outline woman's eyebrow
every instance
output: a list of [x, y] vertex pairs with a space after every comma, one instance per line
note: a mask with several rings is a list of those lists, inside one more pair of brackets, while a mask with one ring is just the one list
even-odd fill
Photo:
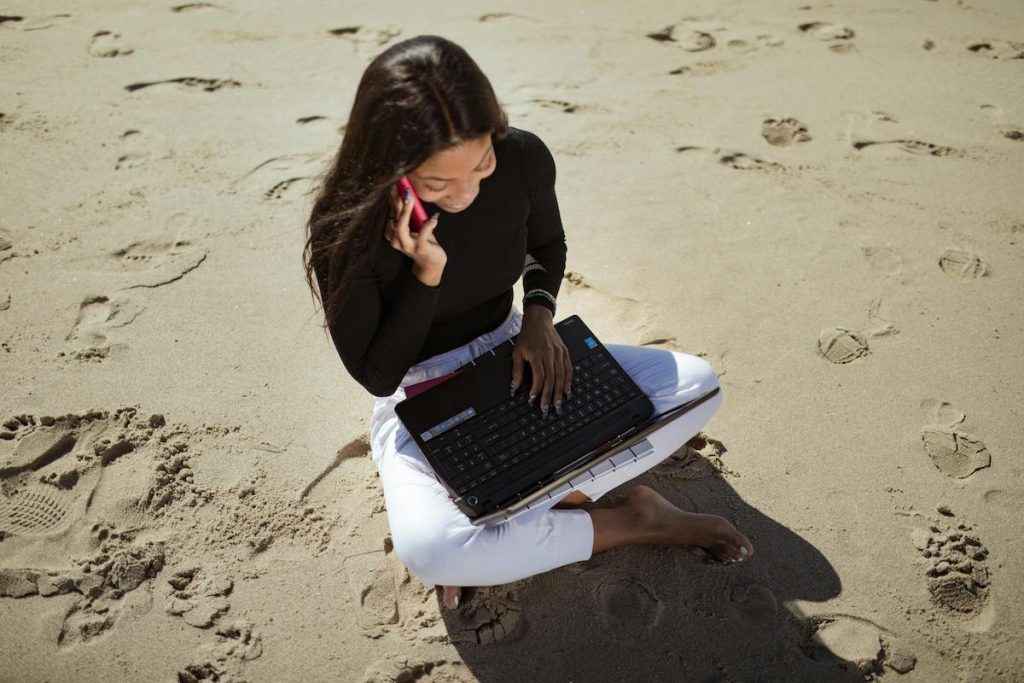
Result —
[[[493, 148], [493, 142], [492, 144], [485, 153], [483, 157], [474, 170], [478, 170], [479, 168], [484, 162], [490, 152]], [[423, 176], [419, 176], [424, 179], [429, 179], [443, 181], [449, 181], [455, 179], [449, 178], [444, 178], [433, 176]]]

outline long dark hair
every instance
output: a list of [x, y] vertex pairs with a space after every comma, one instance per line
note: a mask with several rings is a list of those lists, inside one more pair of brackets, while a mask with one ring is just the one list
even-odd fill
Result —
[[[325, 329], [334, 323], [354, 272], [381, 248], [392, 248], [382, 237], [386, 222], [392, 213], [390, 189], [403, 174], [409, 173], [437, 152], [489, 133], [496, 142], [508, 134], [508, 119], [484, 73], [462, 47], [438, 35], [420, 35], [392, 45], [372, 60], [361, 77], [341, 145], [317, 193], [306, 229], [306, 241], [303, 256], [306, 278], [315, 299], [321, 299]], [[320, 297], [320, 283], [327, 294]]]

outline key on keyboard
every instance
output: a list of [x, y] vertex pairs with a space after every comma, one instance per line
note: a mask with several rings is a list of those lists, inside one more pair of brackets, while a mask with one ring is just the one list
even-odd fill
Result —
[[538, 401], [531, 407], [524, 391], [451, 430], [433, 439], [430, 443], [433, 455], [441, 461], [443, 473], [458, 488], [478, 486], [529, 461], [534, 454], [563, 439], [638, 395], [638, 391], [606, 357], [606, 352], [602, 350], [583, 359], [574, 365], [572, 384], [572, 398], [563, 401], [563, 415], [557, 415], [551, 407], [547, 419], [542, 417]]

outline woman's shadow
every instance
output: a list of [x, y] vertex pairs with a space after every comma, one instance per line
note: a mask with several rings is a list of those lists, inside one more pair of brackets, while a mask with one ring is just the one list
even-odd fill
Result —
[[644, 483], [681, 508], [722, 515], [749, 537], [757, 554], [744, 562], [722, 564], [700, 549], [661, 545], [633, 545], [612, 549], [582, 561], [507, 585], [464, 589], [462, 604], [455, 612], [443, 610], [449, 635], [471, 673], [482, 681], [776, 681], [864, 681], [851, 662], [841, 660], [813, 637], [817, 622], [804, 616], [792, 601], [824, 602], [840, 594], [841, 582], [827, 559], [801, 536], [745, 503], [730, 485], [719, 457], [725, 450], [721, 443], [698, 436], [660, 464], [582, 508], [616, 507], [631, 487]]

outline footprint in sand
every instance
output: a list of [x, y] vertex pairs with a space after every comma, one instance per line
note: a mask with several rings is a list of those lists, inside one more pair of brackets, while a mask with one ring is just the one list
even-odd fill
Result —
[[989, 552], [969, 525], [960, 521], [954, 529], [943, 521], [936, 518], [927, 529], [914, 529], [911, 534], [911, 540], [926, 563], [925, 575], [931, 600], [951, 615], [967, 618], [979, 617], [991, 602], [990, 586], [991, 578], [986, 562]]
[[575, 113], [580, 107], [580, 105], [565, 101], [553, 99], [534, 98], [527, 101], [536, 103], [545, 108], [558, 110], [564, 113]]
[[1003, 513], [1014, 513], [1021, 509], [1021, 503], [1018, 496], [1002, 489], [997, 488], [988, 490], [983, 494], [983, 501], [988, 505]]
[[149, 149], [150, 145], [143, 133], [137, 129], [130, 129], [121, 134], [120, 141], [122, 151], [115, 164], [115, 170], [131, 170], [145, 165], [151, 156]]
[[784, 45], [784, 41], [768, 34], [759, 34], [753, 41], [741, 38], [730, 39], [726, 43], [726, 47], [741, 53], [748, 53], [756, 51], [760, 47], [778, 47]]
[[97, 511], [95, 493], [107, 466], [151, 438], [152, 430], [131, 425], [126, 412], [91, 411], [54, 417], [22, 414], [4, 420], [0, 445], [0, 538], [17, 538], [36, 543], [57, 542], [64, 548], [81, 548], [80, 538], [86, 537], [85, 547], [92, 551], [86, 558], [74, 558], [75, 568], [52, 570], [10, 568], [0, 569], [0, 596], [13, 597], [78, 593], [84, 597], [67, 612], [56, 643], [62, 647], [94, 639], [123, 619], [138, 616], [149, 610], [149, 590], [135, 592], [159, 573], [165, 561], [161, 542], [133, 542], [135, 530], [119, 532], [100, 522], [87, 529], [79, 522]]
[[479, 680], [462, 661], [445, 659], [429, 660], [411, 656], [407, 651], [391, 654], [375, 661], [366, 668], [359, 683], [412, 683], [416, 681], [435, 681], [447, 683], [475, 683]]
[[778, 602], [773, 592], [767, 586], [757, 583], [748, 583], [734, 586], [731, 591], [729, 597], [730, 602], [737, 615], [745, 622], [752, 625], [760, 625], [764, 627], [769, 627], [776, 622], [778, 611]]
[[330, 35], [341, 38], [351, 43], [354, 51], [369, 50], [376, 51], [379, 47], [388, 43], [401, 34], [401, 28], [393, 25], [386, 25], [378, 27], [354, 26], [341, 27], [327, 30]]
[[943, 272], [950, 277], [961, 282], [966, 282], [975, 280], [986, 275], [988, 271], [987, 265], [980, 257], [973, 253], [956, 249], [948, 249], [938, 258], [938, 263]]
[[676, 147], [675, 151], [697, 158], [718, 163], [727, 167], [740, 170], [775, 171], [785, 170], [784, 165], [759, 159], [737, 151], [729, 151], [718, 148], [710, 149], [693, 146]]
[[526, 622], [522, 617], [517, 594], [513, 590], [503, 586], [473, 587], [471, 596], [464, 594], [459, 607], [453, 616], [447, 618], [451, 642], [487, 645], [504, 641], [512, 642], [520, 639], [526, 633]]
[[[154, 288], [173, 283], [200, 266], [206, 259], [208, 252], [205, 247], [194, 244], [188, 239], [157, 239], [138, 240], [104, 255], [95, 255], [72, 257], [69, 262], [73, 268], [94, 272], [118, 274], [119, 289]], [[166, 217], [160, 235], [180, 235], [188, 232], [193, 221], [186, 212], [175, 212]]]
[[842, 327], [826, 328], [820, 333], [816, 349], [818, 355], [836, 364], [849, 363], [868, 354], [870, 350], [868, 339], [892, 336], [899, 333], [897, 326], [879, 314], [884, 301], [879, 297], [871, 300], [868, 305], [865, 321], [860, 330], [853, 330]]
[[73, 512], [86, 497], [82, 493], [87, 486], [84, 481], [82, 487], [78, 490], [31, 482], [24, 485], [15, 497], [0, 497], [0, 538], [8, 536], [38, 536], [59, 533], [68, 528], [73, 521], [82, 515]]
[[328, 130], [339, 134], [343, 134], [347, 127], [347, 123], [343, 123], [339, 126], [335, 127], [333, 119], [327, 116], [319, 115], [311, 115], [296, 119], [296, 123], [306, 128], [318, 130]]
[[159, 425], [147, 423], [128, 429], [124, 423], [126, 412], [122, 410], [113, 415], [105, 411], [91, 411], [81, 414], [68, 414], [58, 417], [24, 414], [8, 417], [0, 431], [0, 486], [4, 494], [0, 502], [0, 535], [43, 535], [60, 532], [82, 517], [92, 501], [92, 495], [102, 474], [102, 469], [147, 441]]
[[798, 25], [800, 31], [819, 40], [831, 43], [828, 49], [838, 53], [848, 53], [854, 50], [854, 44], [849, 40], [854, 37], [855, 33], [852, 29], [827, 22], [810, 22]]
[[352, 599], [357, 606], [356, 617], [359, 626], [364, 629], [373, 629], [377, 627], [397, 623], [399, 619], [394, 571], [392, 564], [385, 556], [384, 550], [344, 557], [343, 563]]
[[991, 455], [983, 441], [972, 435], [961, 431], [937, 426], [925, 426], [920, 433], [925, 451], [937, 469], [952, 478], [966, 478], [978, 470], [989, 467], [991, 463]]
[[150, 610], [152, 602], [149, 587], [164, 566], [164, 548], [161, 542], [133, 542], [135, 531], [109, 532], [105, 524], [97, 523], [91, 530], [97, 553], [85, 560], [77, 561], [78, 568], [66, 570], [45, 570], [7, 567], [0, 569], [0, 597], [19, 598], [37, 595], [44, 597], [67, 594], [80, 594], [82, 598], [65, 611], [61, 629], [57, 635], [56, 644], [62, 650], [104, 634], [120, 622], [139, 619]]
[[88, 560], [81, 570], [68, 573], [84, 597], [68, 611], [57, 639], [58, 648], [65, 649], [93, 639], [125, 621], [136, 621], [150, 611], [152, 604], [151, 589], [152, 581], [162, 571], [165, 561], [165, 551], [163, 542], [131, 542], [132, 534], [121, 540], [113, 540], [102, 544], [97, 555]]
[[262, 636], [252, 623], [244, 619], [237, 619], [229, 623], [218, 626], [214, 631], [217, 640], [212, 643], [203, 643], [197, 648], [198, 660], [179, 671], [177, 680], [181, 683], [198, 683], [202, 681], [224, 681], [245, 680], [249, 677], [243, 675], [241, 665], [250, 660], [260, 657], [263, 651]]
[[133, 53], [133, 49], [122, 44], [121, 38], [121, 34], [102, 30], [95, 33], [87, 49], [87, 53], [91, 56], [101, 58], [109, 58], [129, 55]]
[[[809, 619], [810, 635], [805, 651], [810, 658], [828, 661], [840, 658], [843, 667], [855, 674], [873, 678], [886, 666], [901, 674], [913, 670], [916, 665], [916, 657], [893, 632], [868, 619], [848, 614], [835, 613], [815, 615]], [[820, 650], [822, 656], [816, 656]]]
[[898, 251], [891, 247], [882, 245], [861, 245], [860, 248], [865, 258], [871, 266], [880, 271], [889, 275], [896, 276], [902, 274], [903, 264], [903, 260], [902, 256]]
[[869, 353], [869, 348], [867, 338], [859, 332], [839, 327], [823, 329], [817, 343], [817, 351], [819, 355], [836, 364], [845, 364], [865, 356]]
[[131, 273], [134, 283], [126, 288], [154, 288], [177, 281], [196, 268], [207, 258], [207, 248], [194, 245], [188, 239], [171, 241], [153, 240], [145, 240], [134, 242], [125, 247], [111, 252], [109, 263], [115, 268], [124, 273]]
[[179, 616], [191, 626], [204, 629], [212, 626], [231, 608], [227, 596], [233, 591], [234, 581], [230, 576], [221, 572], [208, 570], [197, 565], [176, 571], [167, 581], [165, 612], [170, 615]]
[[[649, 471], [660, 480], [679, 481], [690, 481], [714, 476], [737, 475], [723, 464], [721, 457], [727, 450], [722, 442], [708, 437], [701, 431], [685, 444]], [[686, 503], [677, 505], [686, 510], [696, 510], [694, 502], [687, 498]]]
[[1024, 59], [1024, 42], [996, 40], [979, 42], [969, 45], [966, 49], [974, 53], [993, 59], [1007, 60], [1020, 59]]
[[267, 200], [292, 200], [312, 193], [315, 189], [315, 181], [319, 179], [322, 172], [325, 159], [321, 153], [297, 153], [272, 158], [263, 162], [233, 182], [227, 192], [232, 194], [242, 192], [248, 194], [261, 196]]
[[823, 41], [843, 40], [847, 40], [854, 37], [855, 33], [852, 29], [827, 22], [809, 22], [798, 25], [798, 29], [802, 32]]
[[13, 233], [7, 229], [0, 228], [0, 264], [19, 256], [26, 256], [29, 255], [14, 248], [15, 244], [15, 239]]
[[669, 25], [659, 31], [646, 34], [646, 36], [658, 42], [671, 43], [687, 51], [698, 52], [713, 48], [716, 44], [715, 38], [707, 32], [695, 30], [687, 30], [676, 33], [676, 25]]
[[787, 146], [797, 143], [808, 141], [812, 139], [805, 124], [794, 118], [784, 118], [780, 119], [770, 118], [763, 121], [762, 135], [767, 142], [775, 146]]
[[72, 18], [71, 14], [62, 13], [62, 14], [43, 15], [28, 17], [17, 15], [0, 15], [0, 26], [10, 26], [25, 31], [40, 30], [49, 28], [63, 23]]
[[1002, 126], [997, 128], [1002, 136], [1013, 141], [1024, 142], [1024, 129], [1014, 126]]
[[938, 157], [953, 156], [963, 156], [963, 152], [954, 148], [914, 140], [899, 139], [886, 141], [871, 141], [863, 140], [850, 142], [857, 151], [873, 146], [893, 146], [903, 152], [920, 156], [934, 156]]
[[176, 13], [202, 11], [212, 10], [228, 12], [232, 11], [222, 6], [204, 2], [198, 2], [196, 3], [189, 3], [170, 7], [171, 11]]
[[494, 12], [481, 15], [478, 19], [479, 22], [484, 22], [495, 21], [513, 18], [537, 22], [541, 20], [535, 18], [515, 13], [503, 12]]
[[636, 345], [663, 346], [670, 348], [678, 347], [672, 331], [652, 323], [650, 311], [646, 303], [635, 299], [606, 292], [603, 288], [576, 271], [568, 271], [564, 274], [560, 296], [564, 296], [568, 309], [579, 313], [582, 317], [597, 318], [608, 318], [612, 323], [614, 332], [609, 336], [617, 343]]
[[989, 466], [991, 462], [991, 456], [983, 442], [970, 434], [955, 428], [966, 419], [965, 413], [948, 402], [926, 397], [920, 404], [925, 417], [930, 423], [921, 430], [921, 436], [926, 452], [939, 470], [951, 477], [965, 478], [977, 470]]
[[132, 92], [143, 89], [154, 88], [158, 90], [171, 89], [189, 91], [201, 90], [207, 92], [215, 92], [223, 89], [241, 87], [241, 83], [232, 79], [217, 79], [198, 77], [179, 77], [181, 78], [166, 79], [158, 81], [133, 83], [125, 86], [125, 90]]
[[609, 575], [598, 580], [592, 591], [601, 621], [609, 628], [624, 628], [637, 635], [656, 626], [665, 606], [650, 589], [636, 579], [615, 577]]
[[77, 360], [102, 360], [114, 354], [123, 353], [128, 349], [127, 344], [114, 342], [111, 338], [111, 330], [124, 327], [134, 321], [146, 308], [128, 297], [118, 295], [112, 298], [105, 296], [88, 296], [80, 303], [78, 313], [72, 328], [65, 338], [72, 350], [67, 354], [60, 352], [59, 356], [67, 355]]

